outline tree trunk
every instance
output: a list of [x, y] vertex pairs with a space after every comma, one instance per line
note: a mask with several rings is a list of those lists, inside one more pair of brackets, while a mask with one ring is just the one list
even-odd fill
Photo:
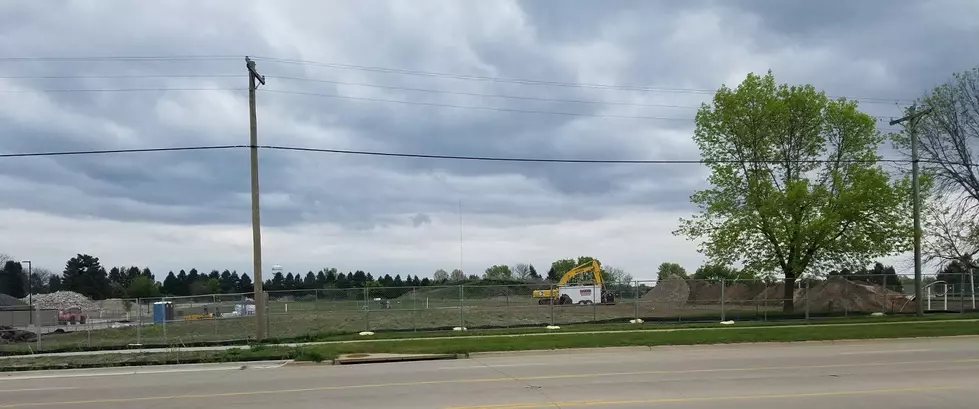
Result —
[[796, 280], [795, 275], [785, 274], [783, 300], [783, 312], [788, 313], [794, 313], [794, 296], [795, 284]]

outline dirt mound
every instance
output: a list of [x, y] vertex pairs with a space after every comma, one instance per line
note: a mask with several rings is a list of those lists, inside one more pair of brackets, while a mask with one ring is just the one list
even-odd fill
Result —
[[20, 306], [25, 304], [16, 298], [5, 294], [0, 294], [0, 306]]
[[[722, 297], [722, 291], [721, 284], [698, 280], [690, 280], [687, 282], [690, 289], [690, 295], [689, 302], [694, 303], [702, 303], [706, 304], [719, 303]], [[753, 300], [762, 292], [766, 290], [765, 284], [760, 282], [738, 283], [733, 283], [729, 282], [724, 285], [723, 297], [725, 301], [748, 301]]]
[[671, 276], [659, 282], [651, 289], [642, 296], [642, 301], [657, 303], [666, 303], [680, 305], [686, 304], [690, 298], [691, 292], [691, 288], [683, 278], [676, 276]]
[[[907, 297], [900, 293], [888, 290], [882, 287], [850, 281], [842, 277], [832, 277], [827, 280], [814, 286], [810, 291], [808, 301], [810, 310], [831, 312], [838, 311], [852, 311], [871, 312], [896, 311], [901, 309], [907, 302]], [[796, 308], [804, 307], [807, 300], [795, 299]]]
[[690, 296], [688, 302], [693, 303], [719, 303], [721, 299], [721, 288], [719, 284], [714, 284], [707, 281], [697, 280], [688, 280], [687, 283], [690, 289]]

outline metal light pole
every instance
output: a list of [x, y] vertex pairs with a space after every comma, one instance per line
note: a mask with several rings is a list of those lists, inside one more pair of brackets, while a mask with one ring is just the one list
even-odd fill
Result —
[[909, 110], [909, 114], [901, 118], [888, 122], [891, 126], [902, 123], [910, 120], [909, 135], [911, 147], [912, 165], [913, 216], [914, 228], [913, 238], [914, 254], [915, 293], [916, 307], [916, 316], [923, 316], [924, 312], [922, 302], [922, 278], [921, 245], [920, 206], [919, 167], [918, 140], [916, 131], [917, 125], [921, 117], [933, 111], [930, 107], [921, 111], [916, 111], [916, 106], [911, 106]]
[[[33, 296], [32, 264], [31, 260], [22, 260], [20, 264], [27, 264], [28, 268], [28, 289], [29, 295], [28, 293], [29, 303], [31, 312], [33, 312], [34, 307], [33, 306], [33, 301], [32, 294]], [[33, 324], [33, 314], [28, 314], [30, 315], [29, 320], [30, 323]]]

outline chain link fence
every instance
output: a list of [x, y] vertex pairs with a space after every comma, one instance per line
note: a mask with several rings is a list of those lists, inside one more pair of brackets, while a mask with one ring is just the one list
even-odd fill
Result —
[[[546, 283], [404, 287], [377, 287], [266, 292], [268, 337], [278, 339], [300, 339], [370, 331], [374, 332], [497, 329], [592, 323], [651, 322], [693, 322], [795, 320], [874, 313], [913, 314], [917, 308], [912, 281], [891, 276], [859, 276], [787, 281], [769, 280], [697, 280], [672, 277], [659, 282], [645, 281], [607, 285], [597, 294], [589, 287], [560, 287]], [[121, 347], [174, 346], [240, 342], [253, 339], [256, 328], [254, 296], [250, 293], [140, 299], [107, 300], [68, 310], [33, 310], [29, 307], [0, 309], [0, 353]], [[926, 312], [976, 312], [976, 283], [964, 274], [959, 277], [924, 277], [922, 306]], [[575, 295], [578, 301], [565, 303], [563, 294]]]

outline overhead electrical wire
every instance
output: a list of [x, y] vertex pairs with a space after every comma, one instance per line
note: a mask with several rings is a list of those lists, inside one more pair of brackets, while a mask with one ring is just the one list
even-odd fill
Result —
[[[336, 63], [262, 56], [250, 56], [253, 60], [284, 64], [316, 66], [352, 70], [455, 79], [477, 81], [565, 87], [621, 90], [626, 91], [714, 94], [717, 90], [709, 89], [655, 87], [647, 86], [558, 81], [518, 78], [484, 76], [394, 68], [386, 67]], [[243, 59], [245, 55], [174, 55], [170, 56], [116, 56], [30, 57], [0, 57], [0, 63], [9, 62], [27, 62], [48, 61], [71, 62], [104, 61], [124, 62], [157, 61], [205, 61], [236, 60]], [[856, 97], [845, 98], [871, 103], [910, 103], [914, 101], [906, 98]]]
[[[289, 146], [281, 145], [256, 145], [257, 149], [284, 151], [322, 153], [348, 155], [426, 159], [473, 161], [500, 162], [591, 164], [643, 164], [658, 165], [681, 164], [733, 163], [741, 163], [742, 161], [708, 161], [701, 159], [591, 159], [516, 157], [432, 154], [336, 149]], [[18, 153], [1, 153], [0, 158], [43, 157], [112, 154], [226, 150], [251, 148], [249, 145], [210, 145], [203, 146], [91, 150], [57, 151]], [[911, 159], [882, 158], [874, 161], [843, 160], [842, 163], [911, 163]], [[832, 163], [836, 160], [810, 160], [790, 161], [794, 163]], [[785, 163], [781, 160], [771, 160], [769, 161], [743, 161], [746, 163]], [[979, 166], [962, 162], [941, 163], [960, 166]], [[935, 161], [919, 160], [924, 163], [939, 163]]]
[[0, 89], [0, 93], [29, 93], [33, 92], [56, 93], [70, 93], [101, 92], [149, 92], [182, 91], [246, 91], [249, 89], [242, 87], [234, 88], [226, 87], [228, 88], [216, 87], [209, 88], [199, 87], [149, 87], [147, 88], [79, 88], [57, 89]]
[[412, 101], [367, 97], [360, 97], [336, 94], [330, 94], [274, 89], [262, 89], [261, 92], [286, 94], [361, 101], [378, 102], [411, 105], [435, 107], [477, 110], [517, 113], [595, 117], [600, 118], [623, 119], [663, 120], [678, 121], [688, 121], [692, 122], [695, 118], [681, 118], [671, 117], [649, 116], [616, 115], [596, 114], [577, 112], [571, 112], [509, 108], [483, 106], [450, 104], [418, 101]]
[[42, 152], [12, 153], [0, 153], [0, 158], [46, 157], [59, 156], [69, 156], [88, 155], [111, 154], [146, 153], [171, 152], [194, 151], [226, 150], [240, 148], [248, 148], [248, 145], [210, 145], [208, 146], [165, 147], [161, 148], [129, 148], [115, 149], [93, 150], [52, 151]]
[[32, 57], [0, 57], [0, 62], [35, 62], [39, 61], [78, 62], [110, 62], [157, 61], [189, 61], [212, 60], [240, 60], [245, 57], [242, 55], [175, 55], [173, 56], [69, 56], [47, 57], [38, 56]]
[[[253, 60], [277, 63], [316, 66], [343, 69], [408, 75], [434, 77], [476, 81], [564, 87], [605, 89], [629, 91], [679, 93], [704, 94], [715, 94], [716, 90], [709, 89], [653, 87], [647, 86], [555, 81], [518, 78], [496, 77], [413, 70], [361, 65], [333, 63], [269, 57], [253, 56]], [[900, 98], [859, 97], [831, 96], [835, 98], [845, 97], [844, 98], [872, 103], [912, 103], [911, 99]]]

